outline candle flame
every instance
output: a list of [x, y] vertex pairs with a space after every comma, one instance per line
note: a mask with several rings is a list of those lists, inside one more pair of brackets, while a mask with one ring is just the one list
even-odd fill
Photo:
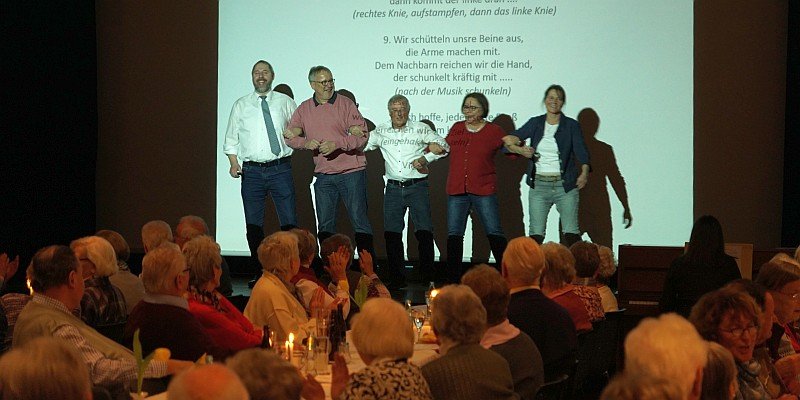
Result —
[[288, 342], [290, 343], [293, 343], [294, 341], [294, 334], [292, 333], [289, 334], [289, 338]]
[[432, 298], [434, 298], [438, 295], [438, 291], [437, 289], [433, 289], [430, 294], [431, 299]]

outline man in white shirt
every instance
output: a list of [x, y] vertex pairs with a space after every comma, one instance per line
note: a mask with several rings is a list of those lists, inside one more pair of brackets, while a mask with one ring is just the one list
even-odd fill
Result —
[[270, 195], [275, 206], [281, 230], [289, 230], [297, 226], [295, 193], [291, 167], [292, 149], [284, 143], [283, 133], [297, 105], [290, 97], [272, 90], [274, 71], [270, 63], [260, 59], [252, 68], [252, 81], [255, 91], [240, 98], [234, 103], [229, 119], [223, 150], [230, 162], [230, 175], [234, 178], [242, 177], [241, 190], [245, 214], [247, 240], [252, 256], [256, 258], [258, 246], [264, 237], [265, 198]]
[[433, 281], [434, 244], [433, 240], [429, 194], [429, 184], [427, 180], [428, 164], [444, 155], [426, 151], [431, 144], [436, 153], [443, 153], [450, 149], [443, 137], [438, 135], [426, 124], [416, 121], [409, 121], [410, 104], [405, 96], [393, 95], [388, 102], [390, 121], [381, 124], [372, 132], [364, 151], [380, 148], [385, 162], [385, 176], [387, 180], [384, 199], [384, 232], [388, 262], [388, 270], [385, 278], [394, 286], [403, 286], [404, 248], [402, 237], [406, 211], [410, 209], [410, 215], [418, 242], [421, 276], [428, 281]]

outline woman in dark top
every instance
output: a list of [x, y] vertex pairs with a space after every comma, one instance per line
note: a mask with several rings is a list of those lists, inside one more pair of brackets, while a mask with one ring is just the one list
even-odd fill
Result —
[[692, 307], [702, 295], [720, 288], [729, 282], [742, 277], [735, 259], [724, 252], [724, 241], [721, 225], [715, 217], [707, 215], [699, 218], [694, 224], [686, 253], [675, 259], [671, 264], [667, 274], [660, 304], [661, 312], [675, 312], [685, 317], [689, 316]]

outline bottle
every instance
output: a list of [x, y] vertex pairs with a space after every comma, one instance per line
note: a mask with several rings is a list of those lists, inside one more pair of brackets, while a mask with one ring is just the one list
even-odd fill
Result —
[[270, 349], [272, 346], [272, 342], [274, 339], [274, 334], [270, 329], [268, 325], [264, 325], [263, 328], [263, 333], [262, 342], [260, 347], [264, 349]]
[[334, 355], [339, 348], [340, 343], [346, 342], [346, 334], [347, 328], [343, 314], [343, 304], [339, 303], [336, 310], [332, 311], [331, 324], [329, 331], [330, 347], [329, 360], [333, 362]]

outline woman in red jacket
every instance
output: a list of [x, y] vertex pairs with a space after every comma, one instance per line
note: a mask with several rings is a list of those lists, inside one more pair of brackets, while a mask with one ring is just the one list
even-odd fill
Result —
[[217, 291], [221, 274], [221, 258], [219, 245], [208, 236], [203, 235], [192, 239], [184, 245], [183, 252], [186, 259], [190, 274], [190, 282], [188, 302], [190, 311], [198, 320], [211, 338], [215, 341], [217, 345], [232, 352], [261, 345], [263, 340], [263, 331], [254, 327], [233, 304]]

